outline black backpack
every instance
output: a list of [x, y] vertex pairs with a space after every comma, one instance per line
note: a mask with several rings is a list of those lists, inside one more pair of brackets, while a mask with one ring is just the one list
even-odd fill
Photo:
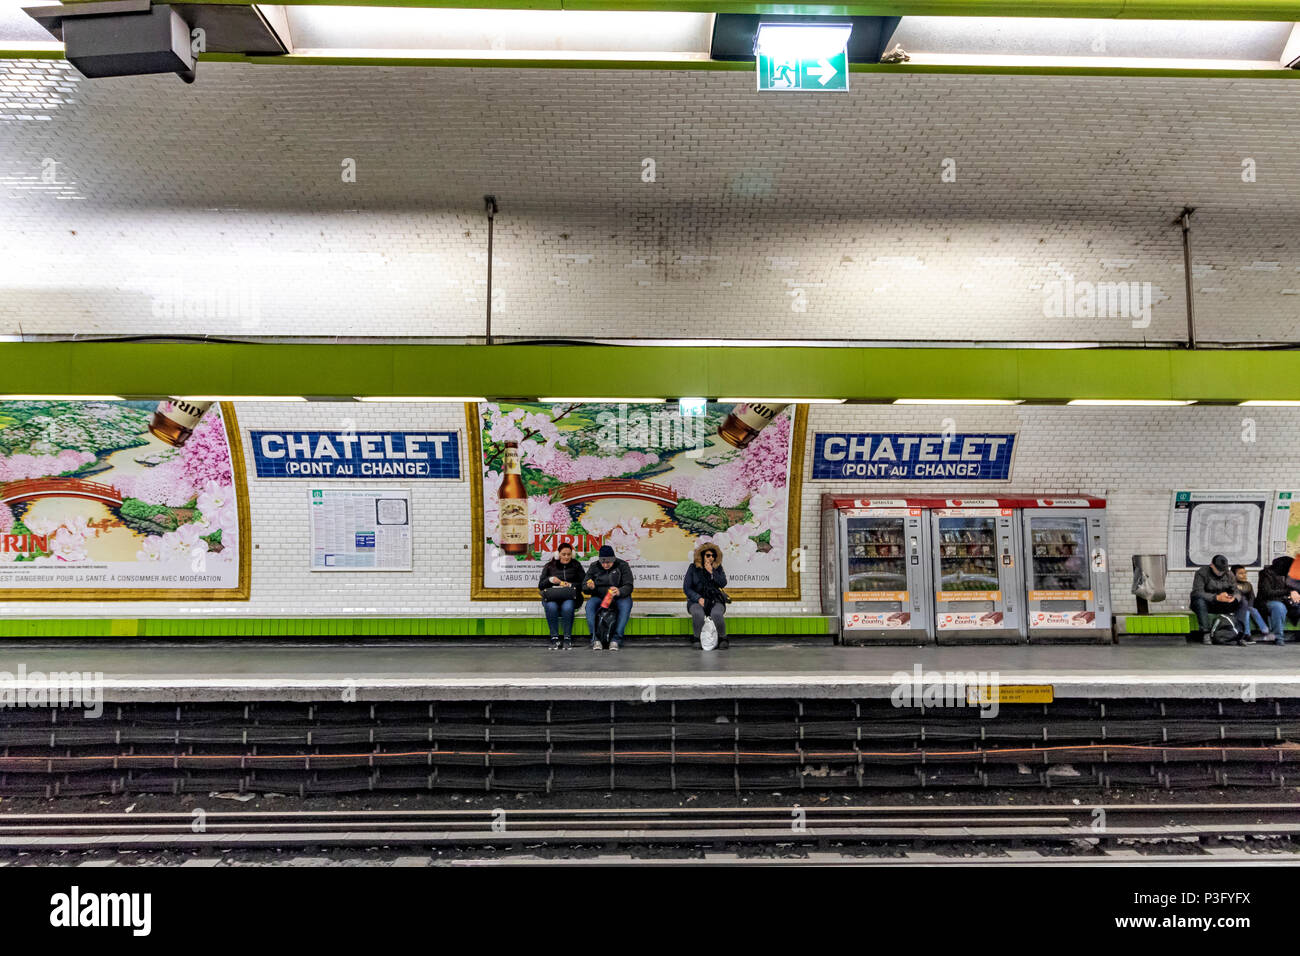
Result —
[[1234, 619], [1230, 615], [1218, 614], [1212, 624], [1209, 633], [1212, 643], [1218, 645], [1235, 644], [1241, 636]]
[[599, 609], [597, 613], [596, 626], [594, 640], [599, 642], [607, 648], [611, 641], [617, 637], [617, 631], [616, 627], [618, 614], [616, 601], [610, 607]]

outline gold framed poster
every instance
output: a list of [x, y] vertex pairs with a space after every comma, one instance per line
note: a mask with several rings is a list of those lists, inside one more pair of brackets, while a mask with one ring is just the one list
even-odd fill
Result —
[[[731, 597], [740, 601], [792, 601], [800, 599], [799, 563], [793, 559], [800, 542], [800, 507], [807, 405], [709, 403], [688, 412], [674, 403], [487, 403], [466, 403], [472, 537], [472, 600], [537, 600], [540, 570], [562, 542], [571, 544], [584, 567], [595, 561], [600, 545], [609, 544], [633, 568], [636, 598], [652, 601], [686, 600], [680, 582], [698, 544], [708, 540], [719, 547]], [[512, 537], [501, 531], [502, 500], [519, 528]]]
[[215, 403], [184, 433], [158, 417], [168, 402], [41, 399], [0, 402], [0, 599], [11, 601], [144, 600], [248, 600], [250, 591], [250, 517], [244, 455], [233, 404]]

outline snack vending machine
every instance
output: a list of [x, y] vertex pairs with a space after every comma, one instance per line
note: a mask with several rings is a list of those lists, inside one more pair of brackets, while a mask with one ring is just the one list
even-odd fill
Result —
[[906, 499], [838, 499], [823, 495], [822, 556], [834, 555], [823, 572], [823, 610], [838, 623], [840, 643], [922, 644], [931, 641], [929, 563], [926, 557], [928, 539], [924, 509], [910, 505]]
[[1111, 639], [1112, 625], [1105, 518], [1105, 500], [1094, 498], [1050, 498], [1024, 502], [1023, 512], [1024, 563], [1027, 577], [1027, 620], [1029, 641], [1108, 643]]
[[938, 643], [1018, 643], [1024, 640], [1024, 598], [1019, 525], [1014, 507], [998, 499], [946, 499], [930, 511], [935, 611], [935, 632]]

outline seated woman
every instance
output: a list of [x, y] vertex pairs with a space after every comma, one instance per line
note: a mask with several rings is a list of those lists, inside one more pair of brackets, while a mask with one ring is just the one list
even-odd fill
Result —
[[550, 633], [550, 649], [570, 649], [573, 622], [576, 608], [584, 599], [580, 589], [583, 573], [582, 565], [573, 559], [573, 546], [564, 542], [555, 555], [544, 567], [538, 584]]
[[717, 630], [719, 640], [718, 647], [725, 648], [729, 645], [726, 636], [724, 616], [726, 603], [730, 600], [722, 589], [727, 585], [727, 579], [721, 565], [721, 554], [716, 545], [706, 542], [697, 546], [692, 564], [688, 566], [684, 577], [683, 588], [688, 600], [688, 610], [692, 618], [695, 645], [700, 647], [700, 636], [706, 618], [712, 619]]

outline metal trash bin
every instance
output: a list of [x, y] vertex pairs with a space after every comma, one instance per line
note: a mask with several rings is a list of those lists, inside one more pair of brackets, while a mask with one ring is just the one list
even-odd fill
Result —
[[1134, 574], [1132, 592], [1136, 598], [1138, 614], [1149, 614], [1149, 602], [1160, 602], [1166, 600], [1167, 554], [1152, 554], [1142, 555], [1134, 554], [1132, 558]]

